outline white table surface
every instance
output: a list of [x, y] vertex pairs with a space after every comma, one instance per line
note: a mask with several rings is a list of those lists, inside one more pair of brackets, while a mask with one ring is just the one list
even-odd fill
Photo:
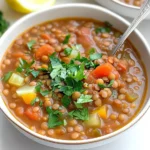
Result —
[[[150, 150], [150, 109], [146, 114], [138, 123], [132, 130], [119, 139], [111, 143], [98, 148], [90, 149], [91, 150]], [[44, 146], [34, 142], [29, 139], [23, 135], [11, 125], [1, 112], [0, 113], [0, 150], [56, 150], [56, 149]], [[4, 13], [5, 17], [8, 21], [12, 23], [22, 17], [22, 15], [13, 11], [5, 4], [4, 0], [0, 0], [0, 8]], [[138, 28], [143, 34], [149, 43], [150, 43], [150, 21], [144, 21]], [[84, 2], [96, 4], [93, 0], [57, 0], [57, 4], [65, 3], [70, 2]], [[127, 20], [131, 21], [130, 19]]]

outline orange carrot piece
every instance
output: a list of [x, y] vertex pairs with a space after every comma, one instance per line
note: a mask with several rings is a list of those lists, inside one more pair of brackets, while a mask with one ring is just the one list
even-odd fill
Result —
[[110, 73], [114, 73], [116, 76], [117, 79], [119, 76], [119, 74], [115, 68], [109, 63], [104, 63], [106, 64], [103, 64], [97, 67], [92, 73], [95, 78], [108, 77]]
[[46, 44], [42, 46], [35, 52], [35, 55], [36, 59], [41, 59], [43, 55], [50, 55], [54, 53], [54, 48], [51, 46], [47, 44]]
[[[34, 107], [29, 106], [26, 110], [25, 113], [25, 114], [28, 118], [32, 120], [39, 121], [41, 118], [42, 117], [41, 112], [40, 110], [36, 112], [33, 111]], [[40, 109], [40, 108], [39, 107], [39, 109]]]

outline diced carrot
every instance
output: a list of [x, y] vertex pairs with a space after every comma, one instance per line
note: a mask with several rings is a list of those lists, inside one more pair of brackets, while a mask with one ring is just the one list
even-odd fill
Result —
[[123, 60], [120, 60], [117, 66], [119, 67], [119, 71], [126, 72], [128, 67], [128, 65], [127, 61]]
[[41, 36], [43, 39], [48, 40], [50, 39], [50, 36], [48, 34], [42, 33]]
[[[35, 107], [31, 106], [27, 108], [25, 112], [25, 114], [28, 118], [32, 120], [39, 121], [40, 120], [42, 116], [41, 112], [41, 108], [39, 106], [39, 110], [35, 112], [36, 111], [33, 111], [34, 108]], [[37, 106], [36, 105], [36, 107], [37, 107]]]
[[26, 104], [31, 104], [32, 100], [34, 100], [36, 97], [36, 93], [27, 93], [29, 94], [25, 94], [21, 95], [23, 99]]
[[54, 53], [54, 48], [51, 46], [47, 44], [46, 44], [42, 46], [36, 51], [35, 55], [36, 59], [42, 59], [40, 58], [44, 55], [50, 55]]
[[119, 76], [119, 74], [115, 68], [109, 63], [104, 63], [106, 64], [103, 64], [97, 67], [92, 73], [95, 78], [106, 77], [108, 77], [110, 73], [114, 73], [116, 76], [116, 80]]
[[28, 55], [27, 57], [24, 53], [20, 52], [14, 52], [16, 53], [12, 53], [12, 56], [16, 58], [21, 58], [27, 60], [28, 59]]

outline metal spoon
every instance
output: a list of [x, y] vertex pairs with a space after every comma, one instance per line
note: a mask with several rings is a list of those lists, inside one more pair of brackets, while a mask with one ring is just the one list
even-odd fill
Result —
[[133, 21], [126, 31], [125, 32], [121, 37], [118, 42], [118, 43], [115, 48], [111, 51], [110, 51], [109, 55], [114, 55], [119, 48], [121, 47], [124, 42], [132, 32], [146, 17], [150, 12], [150, 0], [146, 0], [142, 7], [141, 7], [140, 11], [138, 15]]

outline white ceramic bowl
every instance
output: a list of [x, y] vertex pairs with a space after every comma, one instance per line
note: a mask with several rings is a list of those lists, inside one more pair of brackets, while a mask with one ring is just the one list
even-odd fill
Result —
[[[136, 6], [130, 5], [129, 5], [118, 0], [96, 0], [96, 2], [97, 2], [101, 5], [119, 14], [130, 18], [135, 18], [138, 14], [140, 9], [141, 8]], [[150, 19], [150, 14], [149, 16], [145, 19]]]
[[[16, 37], [20, 34], [25, 31], [29, 28], [35, 25], [42, 23], [46, 21], [55, 19], [59, 18], [74, 17], [91, 18], [102, 21], [109, 21], [116, 28], [123, 32], [124, 32], [129, 25], [129, 24], [126, 20], [114, 13], [104, 8], [98, 6], [85, 4], [69, 4], [67, 5], [61, 5], [45, 10], [28, 15], [23, 18], [10, 27], [0, 40], [0, 57], [1, 59], [9, 46]], [[120, 136], [124, 133], [124, 131], [130, 128], [143, 116], [148, 109], [149, 105], [150, 105], [150, 101], [148, 101], [150, 94], [150, 79], [148, 81], [148, 92], [146, 96], [146, 100], [144, 105], [142, 109], [138, 115], [128, 124], [119, 130], [116, 131], [110, 134], [100, 137], [92, 139], [84, 140], [70, 141], [72, 140], [65, 140], [55, 139], [40, 135], [32, 131], [19, 122], [10, 112], [1, 97], [0, 98], [0, 106], [2, 111], [5, 115], [16, 128], [25, 135], [31, 139], [42, 144], [52, 147], [63, 149], [86, 149], [95, 147], [100, 146], [109, 142], [110, 142]], [[139, 31], [138, 32], [137, 30], [133, 32], [129, 38], [133, 44], [137, 48], [144, 63], [146, 67], [147, 68], [149, 68], [150, 60], [150, 55], [149, 51], [150, 49], [146, 41]], [[150, 78], [150, 69], [148, 69], [147, 70], [148, 79]]]

